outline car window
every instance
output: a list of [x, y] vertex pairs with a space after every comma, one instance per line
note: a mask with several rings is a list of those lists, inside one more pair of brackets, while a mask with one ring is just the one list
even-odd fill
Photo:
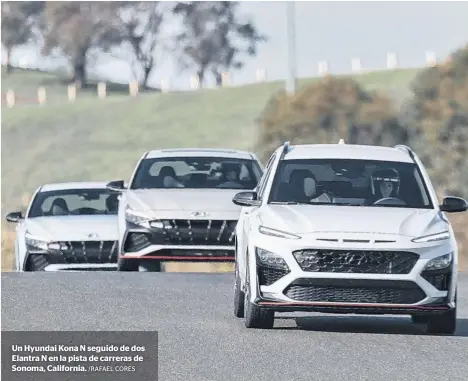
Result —
[[106, 189], [66, 189], [68, 190], [46, 191], [37, 193], [32, 203], [28, 216], [29, 218], [38, 217], [55, 216], [78, 215], [94, 215], [117, 214], [119, 201], [118, 195], [109, 193]]
[[410, 163], [368, 160], [320, 159], [303, 159], [301, 160], [285, 160], [280, 162], [276, 174], [270, 196], [269, 202], [291, 202], [338, 205], [375, 206], [419, 208], [433, 208], [429, 195], [421, 174], [416, 164]]
[[256, 161], [245, 159], [210, 157], [173, 157], [169, 158], [155, 158], [142, 160], [131, 185], [130, 189], [195, 188], [244, 189], [251, 189], [255, 188], [262, 174], [262, 170]]

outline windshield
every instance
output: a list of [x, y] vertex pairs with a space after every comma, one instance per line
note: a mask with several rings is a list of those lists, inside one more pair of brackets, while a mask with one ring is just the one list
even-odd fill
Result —
[[269, 203], [298, 203], [330, 205], [372, 206], [428, 209], [433, 207], [429, 195], [418, 168], [415, 164], [399, 162], [338, 159], [303, 159], [299, 160], [285, 160], [280, 162], [276, 173], [269, 199]]
[[243, 159], [211, 157], [176, 157], [174, 158], [160, 158], [146, 159], [142, 160], [131, 185], [129, 189], [140, 189], [144, 188], [157, 189], [190, 188], [217, 189], [245, 189], [250, 190], [255, 188], [262, 174], [262, 170], [256, 161]]
[[28, 217], [30, 218], [35, 217], [56, 216], [79, 215], [116, 215], [118, 210], [118, 195], [109, 193], [106, 189], [68, 189], [64, 190], [59, 190], [39, 192], [34, 199]]

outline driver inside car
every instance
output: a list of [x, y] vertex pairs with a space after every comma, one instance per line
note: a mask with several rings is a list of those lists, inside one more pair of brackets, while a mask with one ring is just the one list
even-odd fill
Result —
[[332, 201], [330, 197], [325, 193], [323, 192], [319, 194], [318, 195], [317, 183], [315, 177], [312, 175], [308, 175], [304, 180], [304, 191], [306, 195], [306, 196], [310, 198], [310, 202], [317, 203], [315, 202], [324, 203], [331, 203]]
[[222, 168], [224, 180], [224, 182], [217, 187], [220, 188], [242, 188], [242, 184], [240, 182], [240, 175], [241, 169], [239, 165], [233, 164], [229, 164], [225, 163], [227, 164], [223, 164]]
[[398, 198], [398, 194], [400, 186], [400, 180], [398, 172], [395, 169], [389, 168], [387, 169], [379, 169], [374, 172], [371, 178], [371, 183], [372, 193], [375, 197], [375, 201], [385, 198]]

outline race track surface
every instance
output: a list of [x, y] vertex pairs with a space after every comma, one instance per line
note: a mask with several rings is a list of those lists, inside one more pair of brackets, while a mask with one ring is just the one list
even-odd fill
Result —
[[297, 380], [337, 381], [464, 380], [468, 380], [468, 274], [460, 275], [458, 331], [455, 336], [438, 336], [426, 335], [422, 326], [412, 324], [409, 317], [279, 314], [273, 330], [246, 330], [242, 320], [235, 319], [232, 313], [233, 274], [154, 273], [116, 273], [112, 272], [86, 273], [2, 273], [2, 330], [159, 330], [159, 380], [213, 381], [254, 380], [282, 381]]

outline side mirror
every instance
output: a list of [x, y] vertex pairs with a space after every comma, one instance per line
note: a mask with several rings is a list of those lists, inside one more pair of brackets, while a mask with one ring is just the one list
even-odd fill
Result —
[[126, 188], [123, 180], [115, 180], [117, 181], [113, 181], [109, 182], [106, 186], [106, 189], [113, 193], [122, 193]]
[[243, 192], [237, 193], [233, 198], [233, 203], [240, 206], [259, 206], [261, 203], [261, 201], [257, 199], [257, 193], [254, 191], [245, 191]]
[[23, 220], [24, 218], [22, 214], [22, 212], [13, 212], [6, 215], [6, 221], [14, 223], [17, 223]]
[[467, 210], [468, 210], [468, 205], [467, 201], [461, 198], [455, 197], [445, 197], [441, 206], [440, 204], [440, 210], [444, 212], [452, 213], [457, 212], [463, 212]]

